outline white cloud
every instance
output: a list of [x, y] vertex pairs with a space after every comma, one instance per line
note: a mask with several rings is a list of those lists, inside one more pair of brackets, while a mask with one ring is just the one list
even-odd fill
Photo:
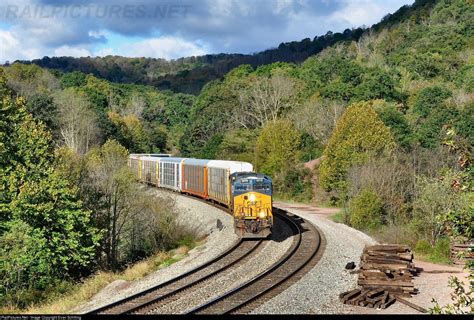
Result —
[[69, 46], [65, 45], [67, 46], [62, 46], [58, 48], [54, 49], [53, 54], [55, 56], [64, 56], [81, 57], [92, 56], [92, 53], [88, 50], [84, 48], [78, 47], [73, 47]]
[[379, 1], [367, 0], [341, 0], [342, 4], [341, 9], [334, 12], [329, 16], [328, 21], [333, 23], [342, 24], [347, 24], [348, 28], [352, 26], [358, 27], [364, 25], [369, 26], [380, 21], [382, 17], [389, 13], [392, 13], [402, 6], [407, 4], [408, 0]]
[[38, 48], [34, 47], [23, 47], [22, 43], [17, 35], [13, 32], [9, 31], [5, 31], [0, 29], [0, 41], [1, 45], [0, 50], [0, 63], [7, 61], [13, 62], [14, 60], [21, 59], [31, 59], [36, 58], [39, 52]]
[[9, 60], [17, 53], [15, 49], [15, 48], [19, 47], [19, 41], [15, 38], [11, 32], [5, 31], [0, 30], [0, 41], [1, 45], [0, 52], [0, 60], [2, 61]]
[[[123, 45], [117, 50], [117, 54], [132, 57], [148, 57], [170, 59], [174, 59], [182, 57], [208, 54], [209, 50], [207, 45], [197, 42], [190, 42], [178, 37], [164, 36], [163, 37], [147, 39], [139, 42]], [[102, 54], [112, 54], [116, 50], [104, 49], [96, 53], [99, 55]]]
[[111, 48], [103, 48], [105, 49], [101, 49], [96, 52], [95, 52], [94, 56], [105, 57], [103, 56], [113, 55], [117, 55], [117, 53]]
[[85, 48], [80, 46], [70, 46], [66, 45], [56, 48], [50, 48], [43, 46], [36, 41], [27, 39], [20, 41], [21, 38], [17, 32], [2, 30], [0, 28], [0, 41], [1, 45], [0, 50], [0, 63], [4, 63], [7, 61], [12, 62], [16, 60], [30, 60], [40, 58], [46, 55], [51, 56], [70, 56], [75, 57], [92, 56], [91, 52]]

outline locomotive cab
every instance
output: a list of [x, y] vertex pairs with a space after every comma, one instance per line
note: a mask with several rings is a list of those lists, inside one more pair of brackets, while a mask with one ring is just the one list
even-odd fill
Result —
[[272, 204], [272, 182], [271, 178], [265, 175], [252, 172], [238, 172], [231, 175], [232, 211], [234, 218], [235, 232], [244, 238], [263, 238], [268, 237], [271, 233], [271, 229], [273, 225]]

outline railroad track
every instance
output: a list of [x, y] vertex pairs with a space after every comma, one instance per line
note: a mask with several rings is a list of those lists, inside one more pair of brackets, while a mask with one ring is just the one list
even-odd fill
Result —
[[[322, 254], [325, 244], [325, 240], [320, 235], [319, 231], [310, 223], [299, 217], [277, 209], [277, 214], [291, 225], [296, 234], [289, 250], [270, 268], [239, 286], [223, 294], [208, 302], [188, 311], [189, 314], [215, 314], [246, 313], [250, 311], [256, 306], [263, 302], [262, 297], [266, 300], [276, 295], [298, 280], [317, 263]], [[282, 285], [286, 283], [286, 287]]]
[[[287, 224], [292, 229], [293, 237], [292, 244], [283, 257], [265, 271], [235, 288], [201, 305], [185, 312], [190, 313], [220, 314], [227, 313], [248, 313], [260, 304], [281, 292], [298, 280], [317, 263], [322, 254], [325, 244], [324, 239], [316, 228], [312, 224], [297, 216], [291, 214], [274, 207], [275, 217]], [[87, 313], [92, 314], [148, 314], [158, 312], [160, 308], [190, 293], [200, 285], [204, 285], [213, 278], [231, 271], [247, 261], [260, 250], [264, 241], [260, 240], [244, 240], [240, 239], [229, 249], [217, 257], [177, 277], [146, 290]]]
[[121, 314], [144, 313], [149, 309], [155, 308], [160, 304], [164, 303], [180, 293], [193, 287], [221, 273], [247, 258], [259, 248], [263, 242], [262, 240], [252, 241], [240, 239], [229, 249], [217, 257], [181, 275], [151, 288], [87, 313], [89, 314]]

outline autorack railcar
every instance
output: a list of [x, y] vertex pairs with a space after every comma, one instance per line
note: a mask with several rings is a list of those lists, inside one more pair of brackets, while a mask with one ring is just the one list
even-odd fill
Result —
[[161, 157], [154, 155], [131, 154], [129, 158], [129, 166], [139, 181], [159, 187], [191, 195], [218, 203], [226, 207], [233, 216], [235, 232], [244, 238], [255, 238], [266, 237], [271, 234], [271, 229], [273, 225], [272, 204], [272, 183], [270, 177], [253, 172], [253, 165], [247, 162], [168, 157]]

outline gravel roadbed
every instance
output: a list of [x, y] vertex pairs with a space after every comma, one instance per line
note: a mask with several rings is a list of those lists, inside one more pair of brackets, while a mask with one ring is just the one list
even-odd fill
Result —
[[242, 264], [240, 263], [231, 269], [230, 272], [225, 272], [221, 275], [217, 276], [204, 284], [190, 290], [186, 294], [175, 300], [150, 312], [154, 314], [173, 314], [182, 313], [189, 311], [198, 306], [240, 285], [256, 276], [272, 266], [285, 254], [292, 244], [293, 239], [290, 228], [285, 223], [275, 225], [274, 231], [277, 236], [277, 241], [271, 240], [267, 240], [263, 248]]
[[223, 211], [198, 200], [165, 191], [155, 189], [150, 191], [158, 196], [169, 197], [170, 202], [175, 202], [178, 209], [178, 221], [183, 224], [195, 228], [200, 236], [208, 235], [205, 244], [197, 247], [190, 251], [186, 257], [179, 261], [169, 266], [151, 274], [140, 280], [130, 282], [122, 280], [115, 281], [103, 289], [85, 304], [77, 307], [71, 312], [76, 313], [85, 313], [142, 291], [165, 282], [182, 274], [216, 257], [232, 246], [238, 239], [233, 229], [233, 220], [231, 216]]
[[309, 314], [322, 313], [331, 314], [347, 312], [338, 297], [340, 293], [357, 287], [357, 274], [351, 275], [345, 268], [346, 263], [353, 261], [358, 265], [364, 246], [376, 244], [376, 241], [367, 235], [346, 225], [334, 222], [322, 217], [296, 209], [285, 209], [288, 211], [302, 217], [317, 226], [323, 233], [327, 242], [325, 251], [321, 259], [315, 267], [292, 286], [251, 312], [255, 314]]

